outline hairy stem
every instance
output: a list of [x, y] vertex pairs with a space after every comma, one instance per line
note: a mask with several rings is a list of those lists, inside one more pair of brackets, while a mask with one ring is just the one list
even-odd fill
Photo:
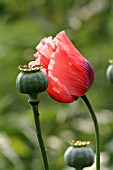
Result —
[[32, 106], [34, 117], [34, 118], [36, 129], [37, 136], [39, 144], [40, 147], [43, 160], [45, 170], [49, 170], [49, 167], [47, 158], [46, 151], [43, 140], [41, 129], [39, 116], [38, 107], [38, 103], [40, 102], [29, 102]]
[[100, 140], [99, 127], [95, 112], [94, 111], [87, 97], [86, 96], [85, 94], [83, 97], [82, 95], [82, 98], [87, 106], [91, 114], [95, 128], [96, 143], [96, 169], [99, 170], [100, 170]]

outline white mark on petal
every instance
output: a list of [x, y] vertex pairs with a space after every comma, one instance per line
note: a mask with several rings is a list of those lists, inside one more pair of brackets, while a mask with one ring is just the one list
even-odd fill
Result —
[[73, 64], [69, 62], [67, 63], [71, 66]]
[[60, 93], [60, 91], [54, 87], [53, 86], [53, 89], [56, 93]]

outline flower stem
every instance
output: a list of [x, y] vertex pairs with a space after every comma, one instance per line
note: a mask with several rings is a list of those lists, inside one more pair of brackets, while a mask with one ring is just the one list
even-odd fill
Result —
[[95, 112], [94, 111], [87, 97], [86, 96], [85, 94], [83, 97], [82, 95], [82, 98], [86, 104], [91, 114], [94, 124], [95, 128], [96, 142], [96, 169], [99, 170], [100, 170], [100, 140], [99, 127]]
[[36, 102], [29, 102], [32, 106], [34, 117], [34, 118], [36, 129], [38, 140], [41, 151], [42, 156], [45, 170], [49, 170], [48, 160], [47, 159], [46, 150], [44, 144], [42, 135], [41, 130], [40, 121], [39, 117], [38, 106], [39, 102], [38, 101]]

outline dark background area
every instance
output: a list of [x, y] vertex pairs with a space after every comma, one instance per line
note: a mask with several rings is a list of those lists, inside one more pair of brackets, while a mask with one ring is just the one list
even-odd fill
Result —
[[[95, 71], [95, 80], [91, 88], [87, 93], [89, 99], [93, 106], [98, 118], [100, 128], [101, 144], [101, 162], [102, 170], [112, 170], [113, 166], [113, 85], [108, 82], [106, 78], [106, 70], [109, 64], [108, 60], [112, 58], [113, 54], [113, 1], [111, 0], [62, 0], [18, 0], [0, 0], [0, 170], [42, 170], [43, 168], [40, 151], [37, 141], [33, 117], [31, 108], [28, 102], [28, 96], [19, 93], [16, 88], [15, 81], [18, 74], [19, 73], [18, 66], [27, 64], [29, 61], [34, 60], [33, 54], [36, 52], [35, 47], [44, 37], [52, 35], [53, 37], [60, 31], [65, 30], [67, 35], [80, 52], [91, 62]], [[64, 164], [63, 155], [68, 145], [68, 141], [72, 139], [89, 140], [91, 141], [91, 146], [95, 152], [95, 137], [94, 126], [89, 113], [82, 99], [80, 97], [76, 102], [69, 104], [65, 104], [59, 103], [50, 98], [46, 92], [39, 95], [40, 101], [40, 116], [43, 134], [50, 164], [50, 170], [70, 170], [74, 168], [69, 168]]]

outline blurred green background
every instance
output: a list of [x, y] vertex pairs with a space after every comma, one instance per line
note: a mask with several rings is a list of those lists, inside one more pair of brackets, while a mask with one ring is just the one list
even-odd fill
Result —
[[[35, 48], [42, 38], [46, 36], [52, 35], [53, 37], [62, 30], [65, 30], [68, 36], [81, 53], [92, 63], [95, 71], [95, 82], [87, 94], [96, 112], [99, 123], [101, 136], [101, 158], [102, 170], [113, 170], [113, 85], [106, 80], [106, 70], [108, 66], [108, 60], [113, 57], [113, 0], [40, 0], [18, 0], [0, 0], [0, 170], [43, 170], [43, 164], [41, 158], [40, 150], [37, 141], [33, 117], [31, 108], [27, 101], [29, 96], [20, 94], [17, 90], [15, 84], [16, 77], [19, 73], [18, 66], [27, 64], [30, 61], [34, 59], [33, 55], [36, 51]], [[43, 134], [50, 164], [50, 170], [69, 170], [74, 169], [68, 167], [64, 164], [63, 155], [68, 145], [68, 141], [71, 139], [90, 140], [92, 149], [95, 151], [95, 140], [94, 127], [89, 113], [81, 98], [76, 102], [69, 104], [65, 104], [59, 103], [51, 99], [45, 91], [44, 93], [39, 95], [40, 101], [40, 116]]]

